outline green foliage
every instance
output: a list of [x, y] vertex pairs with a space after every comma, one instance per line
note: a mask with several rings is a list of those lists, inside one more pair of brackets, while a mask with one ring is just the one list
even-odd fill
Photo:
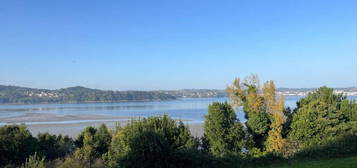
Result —
[[53, 163], [54, 165], [54, 167], [59, 168], [82, 168], [86, 167], [86, 165], [83, 161], [76, 158], [70, 155], [66, 157], [63, 161], [61, 160], [57, 160], [57, 162]]
[[[107, 167], [116, 167], [120, 165], [130, 165], [138, 160], [143, 159], [141, 157], [145, 154], [145, 158], [150, 160], [141, 164], [146, 164], [150, 165], [156, 162], [166, 165], [168, 161], [166, 161], [167, 157], [171, 156], [171, 153], [179, 151], [188, 151], [197, 149], [198, 143], [195, 138], [192, 137], [189, 131], [182, 123], [178, 123], [166, 115], [162, 116], [156, 117], [150, 117], [146, 119], [137, 120], [133, 120], [113, 136], [111, 146], [108, 153], [104, 157]], [[158, 151], [164, 152], [165, 156], [161, 155]], [[151, 157], [151, 155], [157, 155], [157, 157]], [[165, 160], [160, 161], [160, 157]], [[152, 145], [150, 147], [146, 144]]]
[[81, 148], [83, 145], [84, 137], [86, 134], [92, 136], [94, 136], [96, 134], [97, 130], [97, 129], [91, 126], [86, 127], [81, 133], [80, 133], [75, 141], [75, 144], [77, 148]]
[[119, 162], [120, 167], [137, 168], [165, 167], [170, 167], [170, 158], [172, 154], [172, 150], [173, 150], [166, 140], [165, 140], [163, 136], [155, 132], [151, 131], [145, 131], [135, 135], [128, 143], [128, 152]]
[[91, 165], [95, 158], [96, 158], [97, 152], [95, 149], [95, 144], [94, 137], [91, 135], [85, 132], [83, 140], [83, 145], [82, 147], [77, 149], [74, 154], [75, 158], [79, 160], [82, 160], [83, 162], [88, 164], [88, 167], [91, 167]]
[[239, 107], [243, 106], [243, 110], [245, 114], [247, 121], [245, 124], [247, 128], [248, 132], [252, 137], [254, 143], [253, 147], [261, 149], [258, 151], [271, 150], [269, 151], [279, 152], [283, 147], [285, 143], [285, 139], [286, 129], [284, 129], [285, 124], [286, 118], [284, 111], [284, 97], [278, 99], [274, 82], [270, 81], [265, 82], [263, 87], [261, 89], [258, 77], [256, 75], [252, 75], [247, 77], [242, 83], [239, 78], [235, 79], [232, 85], [228, 86], [227, 89], [232, 104]]
[[3, 164], [19, 164], [25, 161], [25, 160], [28, 156], [34, 154], [37, 150], [38, 152], [38, 147], [36, 139], [34, 138], [24, 125], [6, 125], [2, 127], [0, 127], [0, 166]]
[[318, 145], [322, 145], [332, 140], [336, 137], [344, 135], [349, 132], [349, 130], [357, 128], [355, 124], [349, 123], [349, 120], [352, 120], [351, 115], [348, 115], [353, 108], [347, 108], [353, 105], [345, 102], [346, 97], [340, 94], [334, 94], [332, 89], [326, 87], [322, 87], [318, 89], [318, 90], [297, 102], [297, 107], [292, 117], [291, 130], [289, 134], [289, 139], [295, 141], [303, 143], [305, 147], [310, 146]]
[[33, 155], [31, 155], [21, 167], [22, 168], [43, 168], [47, 167], [45, 165], [45, 158], [42, 158], [38, 157], [36, 153]]
[[248, 113], [246, 119], [247, 117], [246, 127], [247, 125], [248, 131], [252, 134], [253, 138], [254, 143], [255, 141], [255, 146], [262, 149], [263, 148], [268, 135], [269, 127], [271, 123], [271, 122], [267, 113], [257, 112], [250, 112], [252, 113]]
[[48, 133], [39, 133], [37, 139], [38, 139], [39, 151], [43, 156], [47, 156], [45, 158], [50, 160], [59, 158], [67, 156], [66, 155], [66, 154], [71, 153], [74, 149], [74, 143], [72, 139], [67, 136], [62, 137], [64, 136], [60, 135], [59, 136], [55, 135], [52, 135]]
[[101, 158], [103, 154], [107, 152], [109, 148], [111, 141], [111, 135], [108, 130], [106, 126], [103, 124], [97, 129], [93, 127], [87, 127], [78, 137], [76, 141], [77, 149], [75, 152], [75, 157], [80, 160], [87, 162], [90, 166], [96, 158]]
[[205, 133], [204, 136], [207, 141], [208, 145], [208, 151], [214, 155], [217, 156], [235, 155], [240, 153], [243, 148], [244, 148], [246, 143], [245, 138], [245, 133], [243, 129], [243, 126], [238, 120], [235, 113], [231, 107], [227, 102], [223, 103], [215, 102], [209, 106], [208, 114], [205, 116], [206, 118], [204, 125], [204, 129]]
[[97, 154], [98, 152], [98, 157], [102, 155], [107, 152], [110, 145], [112, 136], [111, 135], [109, 132], [108, 128], [103, 124], [101, 124], [94, 135], [95, 144], [94, 144], [96, 152]]
[[261, 166], [252, 166], [250, 167], [261, 168], [353, 168], [357, 167], [357, 156], [351, 156], [353, 157], [337, 158], [322, 159], [317, 160], [309, 159], [304, 159], [288, 161], [280, 161], [276, 163], [272, 164], [261, 164]]
[[357, 121], [357, 104], [355, 100], [349, 100], [343, 99], [345, 100], [342, 100], [340, 107], [340, 109], [342, 113], [347, 121]]
[[332, 140], [330, 139], [329, 141], [325, 141], [323, 145], [319, 145], [311, 146], [308, 147], [303, 149], [297, 153], [296, 152], [295, 158], [328, 158], [343, 157], [351, 155], [356, 155], [357, 153], [357, 131], [354, 131], [354, 133], [346, 133], [345, 135], [341, 135], [333, 138]]

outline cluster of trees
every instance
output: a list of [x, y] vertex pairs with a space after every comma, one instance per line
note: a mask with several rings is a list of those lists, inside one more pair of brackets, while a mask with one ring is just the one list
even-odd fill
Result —
[[[0, 166], [8, 165], [8, 167], [19, 165], [23, 167], [59, 167], [63, 168], [72, 167], [161, 167], [242, 167], [252, 164], [263, 163], [277, 160], [319, 157], [326, 158], [357, 154], [357, 105], [355, 101], [349, 100], [343, 94], [335, 94], [331, 88], [322, 87], [298, 101], [296, 109], [285, 108], [284, 97], [275, 94], [276, 89], [273, 81], [266, 81], [261, 88], [257, 76], [252, 76], [242, 81], [238, 78], [227, 89], [230, 96], [230, 103], [223, 103], [215, 102], [210, 105], [204, 124], [204, 135], [200, 137], [193, 137], [187, 126], [180, 121], [176, 121], [165, 115], [131, 121], [123, 127], [118, 126], [110, 131], [104, 124], [98, 128], [88, 127], [74, 140], [67, 137], [52, 135], [46, 133], [33, 137], [23, 125], [4, 126], [0, 128]], [[244, 124], [238, 120], [234, 108], [243, 108], [247, 120]]]
[[90, 167], [185, 167], [189, 165], [192, 167], [198, 167], [201, 165], [207, 165], [199, 155], [199, 149], [200, 143], [199, 139], [192, 136], [187, 126], [182, 122], [171, 119], [168, 115], [151, 117], [145, 119], [133, 120], [124, 127], [118, 126], [112, 130], [108, 129], [104, 124], [98, 128], [88, 127], [82, 131], [76, 139], [66, 137], [40, 133], [37, 137], [33, 137], [29, 131], [24, 125], [11, 125], [0, 127], [0, 167], [15, 167], [19, 166], [28, 168], [41, 167], [75, 168]]
[[130, 101], [167, 100], [171, 100], [176, 99], [176, 97], [168, 94], [158, 92], [140, 91], [106, 91], [95, 89], [91, 89], [79, 86], [56, 90], [36, 89], [20, 87], [12, 86], [6, 86], [0, 85], [0, 103], [32, 103], [30, 104], [39, 103], [72, 103], [95, 102], [117, 102]]
[[[247, 121], [245, 124], [245, 141], [237, 148], [242, 148], [247, 149], [246, 155], [249, 157], [258, 158], [269, 156], [288, 158], [295, 157], [333, 157], [346, 154], [357, 153], [356, 143], [357, 145], [357, 124], [356, 120], [357, 112], [357, 103], [353, 100], [349, 100], [342, 94], [335, 94], [332, 88], [322, 87], [311, 93], [306, 97], [299, 100], [295, 109], [285, 108], [284, 101], [284, 97], [276, 95], [276, 88], [273, 81], [266, 81], [261, 88], [258, 77], [253, 75], [248, 77], [243, 81], [238, 78], [227, 88], [233, 107], [242, 107]], [[230, 105], [224, 104], [228, 110], [224, 111], [232, 111]], [[208, 131], [205, 130], [206, 135], [209, 137]], [[227, 151], [234, 151], [236, 147]], [[239, 122], [234, 119], [230, 122]], [[211, 134], [213, 139], [216, 134]], [[216, 148], [225, 149], [221, 146]], [[215, 117], [213, 121], [219, 118]], [[241, 130], [236, 132], [243, 132]], [[244, 151], [240, 150], [238, 153]]]
[[74, 142], [71, 137], [66, 136], [58, 135], [52, 135], [48, 133], [39, 133], [37, 137], [33, 137], [29, 130], [27, 129], [25, 125], [7, 125], [0, 128], [0, 166], [9, 165], [20, 165], [25, 162], [27, 158], [31, 155], [37, 154], [28, 160], [33, 160], [34, 158], [41, 157], [45, 156], [47, 160], [52, 160], [58, 158], [64, 157], [68, 154], [73, 152], [75, 148]]

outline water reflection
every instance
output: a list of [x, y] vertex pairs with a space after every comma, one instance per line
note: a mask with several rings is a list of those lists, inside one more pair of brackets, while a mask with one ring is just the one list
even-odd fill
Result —
[[[193, 122], [204, 122], [204, 115], [207, 113], [208, 105], [215, 101], [222, 102], [227, 101], [227, 98], [188, 98], [186, 99], [181, 99], [170, 101], [146, 102], [136, 102], [114, 103], [103, 103], [81, 104], [47, 104], [25, 105], [0, 105], [0, 123], [2, 118], [5, 118], [19, 116], [29, 113], [46, 113], [60, 115], [75, 115], [86, 114], [103, 115], [118, 116], [141, 117], [145, 117], [155, 115], [167, 114], [176, 119], [189, 120]], [[296, 106], [296, 101], [302, 97], [297, 96], [286, 96], [285, 105], [294, 109]], [[244, 122], [245, 120], [242, 110], [236, 110], [239, 119]], [[357, 99], [357, 96], [348, 98], [352, 99]]]

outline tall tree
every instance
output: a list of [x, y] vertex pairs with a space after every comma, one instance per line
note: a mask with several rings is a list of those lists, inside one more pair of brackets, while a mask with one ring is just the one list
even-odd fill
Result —
[[271, 122], [269, 116], [267, 112], [266, 104], [264, 100], [264, 96], [270, 97], [274, 96], [269, 94], [267, 87], [266, 89], [267, 91], [265, 95], [262, 95], [262, 91], [260, 87], [259, 79], [256, 75], [252, 75], [247, 77], [242, 83], [239, 78], [236, 78], [232, 85], [227, 86], [227, 91], [229, 95], [231, 101], [234, 106], [237, 107], [243, 106], [243, 110], [245, 114], [245, 118], [247, 119], [246, 125], [249, 133], [253, 136], [254, 143], [256, 148], [264, 149], [264, 145], [266, 140]]
[[204, 132], [205, 132], [204, 136], [208, 143], [208, 151], [216, 156], [223, 156], [231, 154], [236, 154], [240, 152], [245, 145], [245, 133], [242, 125], [237, 118], [235, 113], [232, 108], [227, 102], [223, 103], [215, 102], [209, 106], [208, 113], [205, 117], [206, 119], [204, 125]]
[[74, 155], [76, 159], [81, 160], [85, 163], [89, 164], [88, 165], [88, 167], [91, 167], [92, 164], [95, 159], [96, 155], [97, 155], [95, 147], [95, 143], [96, 143], [93, 136], [91, 134], [87, 133], [85, 133], [83, 139], [83, 146], [80, 148], [79, 148], [76, 150]]
[[278, 100], [272, 107], [271, 114], [272, 120], [271, 129], [268, 134], [267, 145], [267, 149], [269, 152], [280, 153], [281, 153], [286, 145], [286, 139], [284, 139], [282, 135], [283, 133], [283, 127], [286, 120], [286, 118], [284, 115], [284, 98], [282, 95]]
[[279, 100], [276, 93], [276, 87], [273, 81], [266, 81], [261, 89], [260, 85], [259, 80], [256, 75], [252, 75], [247, 77], [242, 83], [239, 78], [234, 80], [233, 84], [227, 87], [227, 91], [229, 94], [232, 104], [239, 107], [242, 106], [247, 120], [246, 125], [249, 132], [253, 137], [255, 143], [255, 147], [272, 152], [280, 152], [285, 143], [282, 134], [284, 124], [286, 120], [284, 109], [284, 97], [280, 97]]

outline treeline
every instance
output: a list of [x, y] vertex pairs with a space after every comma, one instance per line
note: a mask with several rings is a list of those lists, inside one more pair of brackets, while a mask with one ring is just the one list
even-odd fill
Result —
[[15, 103], [24, 104], [47, 103], [78, 103], [101, 102], [114, 102], [137, 101], [144, 101], [167, 100], [172, 100], [177, 98], [174, 96], [162, 93], [150, 91], [106, 91], [95, 89], [91, 89], [83, 87], [73, 87], [62, 89], [56, 90], [36, 89], [20, 87], [12, 86], [4, 86], [0, 85], [0, 103]]
[[[284, 97], [277, 95], [274, 83], [269, 81], [260, 86], [259, 80], [254, 75], [241, 82], [240, 79], [236, 79], [227, 89], [230, 96], [230, 103], [212, 103], [209, 107], [208, 113], [205, 117], [204, 128], [204, 135], [198, 138], [192, 136], [187, 126], [180, 121], [176, 121], [165, 115], [137, 120], [133, 120], [123, 127], [118, 126], [110, 131], [104, 124], [98, 128], [88, 127], [74, 140], [67, 137], [52, 135], [46, 133], [33, 137], [23, 125], [14, 125], [0, 127], [0, 162], [2, 166], [13, 167], [20, 166], [28, 168], [35, 167], [59, 167], [63, 168], [90, 167], [182, 167], [248, 167], [305, 158], [325, 158], [349, 156], [357, 154], [357, 105], [355, 101], [347, 100], [343, 94], [334, 94], [332, 89], [325, 87], [321, 87], [306, 97], [299, 100], [295, 109], [285, 108]], [[243, 123], [239, 121], [233, 107], [243, 107], [247, 122]]]

